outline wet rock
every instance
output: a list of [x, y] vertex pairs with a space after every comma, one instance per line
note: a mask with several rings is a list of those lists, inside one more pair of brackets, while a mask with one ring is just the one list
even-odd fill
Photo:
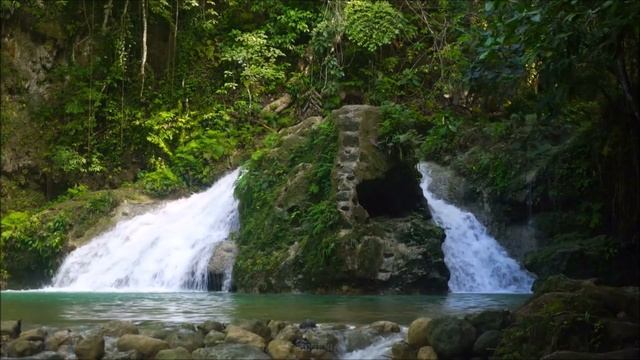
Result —
[[224, 241], [216, 246], [208, 263], [207, 272], [208, 270], [208, 278], [207, 289], [210, 291], [223, 291], [225, 273], [226, 273], [233, 267], [238, 251], [237, 245], [231, 241]]
[[271, 320], [267, 325], [270, 330], [271, 338], [275, 339], [279, 332], [285, 328], [289, 323], [285, 321]]
[[224, 324], [221, 323], [216, 321], [209, 320], [197, 326], [198, 330], [202, 332], [203, 334], [207, 334], [212, 331], [222, 332], [225, 328]]
[[479, 355], [484, 356], [488, 356], [493, 354], [499, 343], [503, 332], [496, 330], [490, 330], [483, 333], [478, 337], [473, 346], [473, 353]]
[[131, 321], [115, 320], [106, 323], [101, 326], [101, 331], [103, 336], [120, 337], [126, 334], [140, 334], [138, 329]]
[[265, 348], [266, 344], [265, 339], [254, 333], [244, 329], [238, 326], [232, 325], [227, 326], [227, 335], [224, 342], [229, 343], [246, 344], [257, 348], [261, 350]]
[[343, 333], [345, 350], [346, 352], [350, 352], [367, 347], [372, 343], [374, 339], [377, 335], [376, 331], [368, 326], [366, 326], [348, 330]]
[[488, 310], [479, 313], [470, 315], [465, 318], [468, 321], [475, 327], [478, 333], [483, 333], [490, 330], [501, 330], [510, 325], [513, 321], [513, 316], [509, 310]]
[[400, 332], [400, 326], [397, 324], [393, 322], [387, 321], [378, 321], [369, 325], [370, 328], [376, 331], [380, 335]]
[[43, 327], [39, 327], [41, 328], [32, 329], [27, 331], [23, 331], [20, 335], [19, 338], [24, 340], [37, 341], [44, 341], [44, 340], [48, 334], [48, 331]]
[[194, 360], [233, 360], [240, 359], [263, 360], [271, 359], [270, 356], [253, 346], [244, 344], [226, 343], [212, 347], [200, 348], [191, 353]]
[[135, 350], [141, 354], [144, 358], [153, 358], [158, 351], [170, 348], [169, 344], [165, 341], [142, 335], [126, 334], [119, 338], [117, 342], [117, 347], [119, 351], [124, 351]]
[[316, 328], [317, 326], [315, 321], [308, 319], [306, 319], [302, 321], [299, 326], [300, 329], [309, 329]]
[[61, 345], [71, 343], [73, 339], [72, 338], [72, 332], [69, 330], [60, 330], [47, 337], [45, 343], [45, 349], [47, 350], [56, 351]]
[[75, 352], [79, 360], [80, 359], [100, 359], [104, 356], [105, 352], [105, 341], [103, 336], [98, 334], [91, 334], [78, 341], [80, 342], [76, 345]]
[[20, 335], [21, 329], [21, 320], [14, 320], [16, 321], [10, 320], [12, 321], [1, 321], [0, 324], [0, 335], [5, 336], [7, 336], [11, 338], [16, 338]]
[[141, 332], [140, 335], [143, 335], [151, 337], [162, 340], [166, 340], [167, 337], [176, 331], [175, 329], [167, 328], [155, 328], [151, 329], [146, 329]]
[[393, 360], [398, 360], [415, 359], [417, 356], [417, 351], [411, 346], [407, 343], [403, 341], [396, 343], [392, 346], [391, 351]]
[[417, 360], [438, 360], [438, 357], [433, 347], [429, 346], [424, 346], [419, 349], [417, 355]]
[[288, 325], [280, 331], [276, 337], [276, 339], [280, 340], [284, 340], [292, 342], [299, 338], [301, 338], [302, 335], [300, 330], [297, 326], [293, 325]]
[[291, 342], [283, 340], [277, 340], [277, 339], [270, 342], [267, 349], [270, 356], [275, 359], [296, 359], [295, 347]]
[[204, 346], [209, 347], [211, 347], [224, 342], [226, 335], [223, 333], [215, 330], [211, 330], [204, 338], [203, 340]]
[[7, 343], [7, 354], [11, 357], [22, 357], [34, 355], [44, 350], [44, 345], [43, 341], [38, 340], [32, 341], [24, 338], [20, 338]]
[[337, 337], [333, 331], [320, 329], [316, 329], [312, 330], [303, 332], [303, 338], [309, 342], [311, 349], [321, 349], [333, 353], [337, 351], [339, 341]]
[[181, 329], [169, 335], [165, 340], [171, 348], [176, 348], [181, 347], [186, 349], [189, 353], [196, 349], [204, 346], [204, 336], [199, 332], [192, 331]]
[[428, 342], [434, 349], [439, 356], [446, 358], [452, 358], [463, 355], [471, 351], [476, 339], [476, 329], [467, 321], [452, 317], [443, 317], [430, 321], [427, 327], [427, 336]]
[[271, 333], [271, 329], [262, 321], [253, 319], [255, 320], [241, 320], [237, 321], [232, 324], [258, 335], [265, 339], [270, 339]]
[[182, 347], [178, 347], [174, 349], [167, 349], [161, 350], [156, 354], [155, 359], [158, 360], [173, 360], [178, 359], [183, 360], [187, 360], [191, 359], [191, 353], [186, 349]]
[[432, 320], [429, 318], [424, 317], [414, 320], [410, 325], [408, 331], [407, 338], [407, 342], [414, 347], [418, 348], [429, 345], [429, 342], [427, 336], [427, 330], [428, 326]]

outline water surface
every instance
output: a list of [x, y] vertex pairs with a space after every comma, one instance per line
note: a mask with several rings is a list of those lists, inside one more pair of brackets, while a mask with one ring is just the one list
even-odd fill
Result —
[[308, 318], [320, 323], [335, 323], [364, 324], [379, 320], [390, 320], [406, 326], [416, 318], [422, 316], [460, 315], [487, 309], [513, 309], [525, 301], [529, 295], [513, 294], [477, 294], [346, 296], [299, 294], [245, 294], [204, 292], [160, 293], [116, 293], [96, 292], [92, 293], [29, 291], [1, 292], [1, 316], [3, 320], [21, 319], [27, 328], [38, 325], [74, 327], [88, 325], [115, 319], [130, 320], [137, 323], [164, 322], [198, 322], [209, 320], [228, 322], [238, 319], [273, 319], [299, 322]]

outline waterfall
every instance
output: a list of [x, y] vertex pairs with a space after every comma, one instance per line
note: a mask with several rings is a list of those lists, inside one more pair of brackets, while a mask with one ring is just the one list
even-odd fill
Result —
[[67, 256], [53, 280], [53, 288], [57, 290], [80, 291], [162, 291], [207, 290], [207, 266], [215, 247], [222, 243], [238, 227], [237, 200], [233, 197], [234, 185], [241, 171], [237, 169], [219, 179], [210, 189], [186, 198], [171, 201], [152, 211], [120, 222], [112, 229], [96, 237], [85, 245], [78, 248]]
[[436, 197], [429, 189], [432, 180], [431, 171], [427, 163], [422, 162], [418, 165], [418, 169], [422, 175], [421, 186], [435, 222], [445, 230], [446, 238], [442, 247], [445, 257], [445, 261], [451, 275], [448, 285], [452, 292], [491, 293], [530, 293], [534, 278], [508, 255], [505, 249], [499, 245], [497, 241], [488, 234], [487, 230], [476, 218], [472, 213], [464, 211], [445, 201]]

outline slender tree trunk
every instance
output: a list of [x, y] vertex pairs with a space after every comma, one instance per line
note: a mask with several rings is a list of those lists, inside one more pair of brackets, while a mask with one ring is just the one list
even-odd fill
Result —
[[173, 37], [173, 49], [171, 65], [171, 83], [172, 93], [173, 93], [175, 78], [176, 55], [177, 51], [177, 36], [178, 32], [179, 10], [179, 0], [176, 0], [175, 7], [176, 5], [175, 12], [175, 17]]
[[104, 35], [105, 32], [106, 34], [108, 21], [113, 7], [113, 0], [109, 0], [109, 1], [104, 7], [104, 16], [101, 30]]
[[140, 72], [141, 80], [140, 96], [142, 99], [144, 89], [145, 77], [145, 70], [147, 55], [147, 23], [146, 4], [147, 0], [143, 0], [142, 3], [143, 32], [142, 39], [142, 56]]
[[121, 50], [123, 54], [119, 55], [121, 56], [121, 104], [120, 129], [120, 150], [123, 151], [124, 147], [124, 140], [123, 142], [124, 134], [125, 114], [124, 109], [125, 85], [125, 80], [126, 72], [125, 68], [126, 62], [126, 58], [123, 56], [126, 51], [125, 40], [126, 42], [126, 36], [125, 21], [128, 8], [129, 0], [126, 0], [121, 18], [121, 29], [120, 27], [121, 35]]

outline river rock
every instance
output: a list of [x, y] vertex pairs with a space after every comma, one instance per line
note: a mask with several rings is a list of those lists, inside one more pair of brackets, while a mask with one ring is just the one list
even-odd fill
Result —
[[347, 330], [343, 333], [345, 351], [350, 352], [367, 347], [373, 342], [374, 338], [378, 336], [374, 329], [373, 329], [368, 326], [365, 326]]
[[115, 320], [106, 323], [101, 326], [101, 331], [103, 336], [120, 337], [126, 334], [140, 334], [138, 329], [131, 321]]
[[80, 342], [76, 345], [75, 352], [79, 360], [80, 359], [100, 359], [104, 356], [105, 352], [105, 341], [103, 336], [99, 334], [91, 334], [78, 341]]
[[37, 340], [33, 341], [22, 338], [17, 339], [12, 341], [7, 344], [7, 354], [11, 357], [22, 357], [34, 355], [44, 350], [44, 345], [43, 341]]
[[216, 321], [208, 320], [201, 324], [197, 325], [198, 330], [202, 332], [203, 334], [207, 334], [212, 331], [222, 332], [225, 328], [224, 324], [221, 323]]
[[0, 324], [0, 335], [4, 336], [8, 336], [11, 338], [16, 338], [20, 335], [21, 329], [21, 320], [11, 320], [9, 321], [1, 321]]
[[399, 360], [414, 359], [417, 357], [417, 353], [416, 349], [411, 346], [407, 343], [403, 341], [394, 344], [391, 349], [392, 357], [393, 360]]
[[56, 351], [61, 345], [71, 343], [72, 341], [72, 332], [69, 330], [60, 330], [47, 337], [45, 343], [45, 349], [47, 350]]
[[41, 327], [22, 332], [19, 337], [20, 339], [34, 341], [44, 341], [44, 340], [48, 334], [47, 328]]
[[117, 347], [119, 351], [124, 351], [135, 350], [146, 358], [153, 358], [158, 351], [170, 348], [169, 344], [165, 341], [142, 335], [126, 334], [119, 338], [117, 342]]
[[253, 346], [244, 344], [228, 343], [224, 344], [220, 344], [213, 347], [201, 348], [194, 351], [191, 355], [194, 360], [233, 360], [240, 359], [263, 360], [267, 360], [271, 359], [270, 356]]
[[271, 357], [275, 359], [296, 359], [295, 347], [291, 342], [283, 340], [276, 340], [271, 341], [268, 346], [268, 352]]
[[186, 349], [190, 353], [196, 349], [204, 346], [204, 336], [199, 332], [181, 329], [169, 335], [165, 340], [171, 348], [176, 348], [181, 347]]
[[452, 358], [458, 356], [462, 356], [471, 351], [476, 339], [476, 329], [467, 321], [452, 317], [442, 317], [429, 322], [427, 328], [427, 338], [428, 342], [434, 349], [439, 356], [446, 358]]
[[422, 346], [418, 351], [417, 356], [417, 360], [438, 360], [438, 357], [433, 347], [429, 346]]
[[393, 322], [387, 321], [378, 321], [369, 325], [370, 328], [376, 331], [376, 333], [380, 335], [400, 332], [400, 326], [397, 324]]
[[317, 326], [316, 322], [313, 322], [315, 321], [308, 319], [306, 319], [302, 321], [299, 326], [300, 329], [309, 329], [316, 328]]
[[333, 331], [321, 329], [315, 329], [303, 332], [303, 338], [309, 342], [311, 349], [321, 349], [327, 352], [333, 353], [337, 352], [337, 349], [339, 341], [337, 337]]
[[187, 360], [191, 359], [191, 353], [186, 349], [182, 347], [178, 347], [174, 349], [167, 349], [161, 350], [156, 354], [155, 359], [158, 360], [173, 360], [178, 359], [183, 360]]
[[241, 320], [237, 321], [232, 325], [235, 325], [260, 336], [265, 339], [270, 339], [271, 333], [271, 329], [262, 321], [253, 319], [251, 320]]
[[226, 335], [223, 333], [215, 330], [211, 330], [204, 338], [203, 340], [204, 346], [209, 347], [211, 347], [224, 342]]
[[488, 310], [476, 314], [468, 315], [465, 319], [473, 325], [480, 334], [490, 330], [501, 330], [505, 328], [513, 322], [511, 311], [505, 310]]
[[285, 321], [284, 321], [273, 320], [269, 321], [267, 325], [270, 330], [271, 338], [275, 339], [279, 332], [285, 328], [289, 323]]
[[408, 343], [415, 348], [418, 348], [429, 345], [429, 342], [427, 336], [427, 330], [428, 326], [432, 320], [429, 318], [423, 317], [415, 320], [411, 323], [408, 330], [407, 339]]
[[297, 326], [291, 324], [286, 326], [280, 331], [276, 337], [276, 339], [280, 340], [284, 340], [292, 342], [296, 340], [297, 339], [301, 338], [302, 334], [300, 330]]
[[483, 333], [478, 337], [473, 346], [473, 350], [474, 354], [483, 356], [487, 356], [493, 354], [500, 341], [502, 335], [501, 331], [495, 330], [490, 330]]
[[225, 340], [226, 343], [231, 343], [244, 344], [252, 346], [262, 350], [266, 347], [265, 339], [254, 333], [235, 325], [229, 325], [227, 328], [227, 334]]

